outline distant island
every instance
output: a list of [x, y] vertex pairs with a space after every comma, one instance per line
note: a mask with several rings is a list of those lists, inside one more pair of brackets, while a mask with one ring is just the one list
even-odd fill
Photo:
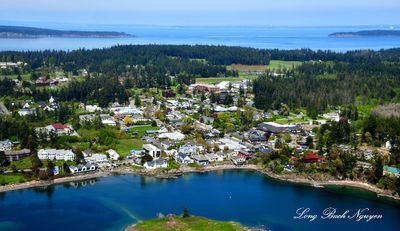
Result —
[[364, 30], [366, 31], [350, 32], [338, 32], [330, 34], [329, 33], [329, 37], [335, 37], [339, 38], [350, 37], [400, 37], [400, 31], [398, 30]]
[[30, 27], [14, 26], [6, 26], [0, 25], [0, 38], [39, 38], [50, 37], [73, 38], [118, 38], [133, 37], [135, 36], [122, 32], [97, 31], [78, 31], [58, 30], [39, 28]]

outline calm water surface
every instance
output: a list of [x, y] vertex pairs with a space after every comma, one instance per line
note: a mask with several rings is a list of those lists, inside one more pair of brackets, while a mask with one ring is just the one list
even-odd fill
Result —
[[117, 31], [129, 33], [138, 36], [133, 38], [100, 39], [94, 38], [52, 38], [30, 39], [0, 39], [0, 51], [5, 50], [43, 50], [47, 49], [68, 50], [83, 48], [87, 49], [108, 47], [120, 44], [203, 44], [241, 46], [259, 48], [268, 48], [291, 49], [306, 48], [327, 50], [342, 51], [361, 49], [376, 49], [400, 47], [400, 37], [340, 38], [329, 38], [328, 35], [335, 32], [367, 30], [378, 29], [388, 29], [388, 26], [375, 26], [329, 27], [272, 27], [250, 26], [246, 27], [240, 26], [212, 26], [138, 26], [134, 25], [90, 26], [68, 26], [50, 25], [35, 25], [42, 28], [61, 29]]
[[[189, 174], [174, 180], [163, 180], [133, 175], [121, 175], [77, 183], [70, 183], [43, 188], [28, 189], [4, 193], [0, 194], [0, 230], [121, 230], [128, 225], [137, 221], [156, 217], [158, 213], [168, 214], [173, 213], [180, 214], [183, 208], [187, 207], [194, 214], [220, 220], [233, 220], [249, 226], [261, 226], [274, 230], [339, 230], [345, 228], [345, 230], [397, 230], [400, 225], [400, 206], [396, 203], [379, 199], [371, 193], [357, 189], [345, 188], [320, 189], [275, 181], [252, 171], [241, 171], [232, 170], [206, 173]], [[337, 209], [339, 214], [349, 209], [354, 214], [358, 209], [369, 208], [368, 214], [378, 214], [383, 215], [383, 219], [366, 222], [346, 219], [332, 220], [325, 220], [318, 218], [312, 222], [305, 220], [297, 220], [293, 219], [296, 210], [301, 207], [310, 208], [310, 214], [316, 214], [320, 215], [325, 208], [332, 207]]]

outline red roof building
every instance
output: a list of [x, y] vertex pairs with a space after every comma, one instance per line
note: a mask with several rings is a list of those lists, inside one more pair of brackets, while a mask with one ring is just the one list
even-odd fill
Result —
[[314, 154], [314, 153], [310, 154], [309, 154], [303, 157], [303, 161], [307, 163], [316, 163], [320, 161], [320, 157], [319, 156]]

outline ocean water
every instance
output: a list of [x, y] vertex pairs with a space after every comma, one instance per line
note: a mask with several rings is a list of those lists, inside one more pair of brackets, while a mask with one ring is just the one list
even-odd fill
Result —
[[[273, 230], [285, 231], [300, 230], [314, 231], [361, 230], [397, 230], [400, 225], [400, 203], [379, 199], [372, 193], [357, 189], [345, 187], [340, 187], [324, 189], [281, 182], [269, 178], [252, 171], [229, 170], [205, 173], [188, 174], [178, 178], [168, 180], [132, 175], [120, 175], [103, 178], [96, 180], [62, 184], [48, 187], [20, 190], [0, 194], [0, 230], [4, 231], [9, 230], [122, 230], [128, 225], [143, 220], [156, 217], [158, 213], [169, 214], [169, 213], [180, 214], [186, 206], [192, 214], [219, 220], [236, 221], [248, 226], [262, 227]], [[371, 214], [382, 215], [383, 218], [369, 221], [352, 219], [324, 219], [320, 217], [323, 210], [330, 207], [337, 209], [337, 214], [341, 214], [348, 209], [351, 216], [359, 209], [370, 209], [365, 214]], [[310, 208], [309, 214], [315, 214], [319, 217], [312, 221], [305, 219], [294, 219], [299, 208]]]
[[29, 39], [0, 39], [0, 51], [9, 50], [43, 50], [47, 49], [64, 50], [72, 50], [82, 48], [90, 49], [95, 48], [101, 48], [126, 44], [188, 44], [192, 45], [197, 44], [222, 45], [262, 48], [295, 49], [304, 48], [339, 51], [341, 52], [350, 50], [369, 49], [375, 50], [400, 47], [400, 37], [331, 38], [327, 36], [331, 33], [347, 31], [352, 31], [394, 28], [391, 26], [364, 26], [342, 27], [298, 27], [238, 26], [161, 26], [113, 25], [95, 26], [91, 25], [85, 26], [75, 26], [39, 25], [44, 28], [61, 29], [88, 30], [96, 30], [125, 32], [137, 36], [132, 38], [110, 38], [106, 39], [92, 38], [51, 38]]

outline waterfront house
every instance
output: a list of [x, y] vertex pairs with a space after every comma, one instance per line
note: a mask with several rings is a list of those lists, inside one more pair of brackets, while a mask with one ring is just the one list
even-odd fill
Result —
[[157, 158], [160, 157], [161, 153], [161, 150], [155, 146], [151, 144], [145, 144], [144, 143], [143, 148], [144, 153], [149, 155], [153, 157], [153, 158]]
[[28, 149], [24, 149], [20, 150], [5, 150], [4, 153], [6, 158], [9, 162], [21, 160], [25, 158], [30, 156], [30, 150]]
[[110, 159], [114, 160], [114, 161], [118, 160], [120, 156], [115, 150], [111, 149], [110, 149], [106, 151], [108, 154]]
[[251, 153], [246, 150], [239, 150], [238, 152], [238, 156], [243, 158], [247, 160], [251, 158], [253, 155], [253, 153]]
[[182, 164], [189, 164], [194, 162], [192, 158], [189, 157], [189, 155], [181, 153], [180, 153], [176, 155], [176, 161]]
[[42, 160], [57, 160], [74, 161], [75, 159], [75, 152], [74, 154], [71, 150], [57, 149], [40, 149], [38, 152], [38, 158]]
[[202, 155], [194, 155], [190, 157], [195, 161], [193, 162], [196, 162], [197, 164], [204, 165], [208, 165], [210, 162], [208, 158], [206, 156]]
[[306, 163], [321, 163], [325, 162], [325, 158], [319, 156], [314, 153], [311, 153], [303, 157], [303, 161]]
[[72, 166], [74, 165], [69, 166], [69, 168], [71, 172], [71, 173], [75, 174], [79, 173], [83, 173], [95, 171], [97, 167], [96, 166], [96, 165], [88, 163], [84, 165], [80, 164], [76, 166]]
[[95, 153], [97, 154], [92, 154], [91, 156], [85, 157], [85, 161], [89, 163], [103, 163], [108, 161], [107, 158], [107, 156], [103, 154]]
[[163, 168], [167, 168], [168, 166], [168, 162], [167, 160], [163, 158], [161, 158], [151, 161], [145, 162], [143, 166], [146, 168], [144, 169], [150, 169]]
[[246, 163], [246, 159], [239, 156], [233, 156], [232, 158], [231, 156], [231, 161], [235, 164], [233, 165], [240, 166], [241, 166], [245, 164]]

